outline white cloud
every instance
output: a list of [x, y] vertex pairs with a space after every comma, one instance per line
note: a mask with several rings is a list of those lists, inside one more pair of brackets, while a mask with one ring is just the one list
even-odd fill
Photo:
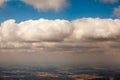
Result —
[[120, 1], [118, 0], [100, 0], [101, 2], [106, 3], [113, 3], [111, 4], [115, 3], [118, 3]]
[[120, 6], [116, 8], [114, 8], [114, 14], [115, 16], [120, 17]]
[[73, 30], [69, 21], [63, 20], [53, 20], [41, 19], [39, 20], [30, 20], [22, 22], [17, 24], [16, 22], [15, 24], [15, 20], [8, 20], [1, 24], [1, 29], [0, 29], [2, 40], [6, 40], [10, 41], [9, 40], [30, 41], [60, 41], [65, 40], [63, 39], [70, 35], [71, 32], [72, 34], [72, 30]]
[[72, 39], [75, 40], [94, 39], [114, 39], [118, 38], [119, 35], [120, 37], [119, 33], [120, 35], [120, 20], [105, 19], [95, 18], [85, 18], [81, 19], [75, 20], [72, 22], [72, 25], [74, 29], [72, 36]]
[[39, 10], [41, 10], [45, 11], [51, 9], [56, 10], [54, 11], [59, 11], [60, 9], [64, 7], [68, 4], [67, 1], [68, 0], [21, 0], [24, 2], [30, 5]]
[[69, 22], [71, 21], [56, 19], [58, 20], [50, 20], [46, 19], [32, 20], [24, 21], [19, 23], [15, 23], [15, 20], [8, 20], [2, 23], [0, 29], [0, 37], [1, 41], [43, 41], [41, 42], [48, 41], [72, 41], [70, 40], [75, 41], [88, 40], [99, 39], [97, 40], [105, 39], [109, 40], [114, 39], [119, 39], [120, 37], [120, 20], [118, 19], [112, 20], [114, 19], [109, 19], [91, 18], [81, 18], [83, 19], [79, 19]]

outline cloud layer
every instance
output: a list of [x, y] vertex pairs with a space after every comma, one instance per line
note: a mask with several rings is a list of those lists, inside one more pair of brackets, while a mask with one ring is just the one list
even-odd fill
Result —
[[59, 11], [59, 10], [67, 5], [67, 1], [65, 0], [21, 0], [24, 2], [30, 5], [39, 10], [41, 10], [45, 11], [51, 9], [56, 10], [54, 11]]
[[71, 21], [57, 19], [57, 20], [40, 19], [38, 20], [30, 20], [18, 23], [15, 23], [15, 20], [8, 20], [2, 23], [0, 29], [0, 41], [72, 41], [77, 41], [93, 39], [99, 39], [97, 40], [106, 39], [108, 40], [113, 39], [119, 39], [120, 33], [120, 20], [118, 19], [112, 20], [114, 19], [109, 19], [91, 18], [81, 18], [83, 19], [79, 19], [69, 22]]

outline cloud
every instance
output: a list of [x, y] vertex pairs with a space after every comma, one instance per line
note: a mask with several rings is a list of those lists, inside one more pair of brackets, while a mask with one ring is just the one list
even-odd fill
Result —
[[67, 37], [65, 36], [69, 36], [72, 31], [73, 30], [69, 21], [63, 20], [53, 20], [41, 19], [39, 20], [30, 20], [22, 22], [17, 24], [16, 22], [15, 24], [15, 20], [8, 20], [2, 23], [1, 26], [0, 33], [1, 31], [1, 38], [4, 42], [6, 40], [10, 41], [9, 40], [15, 41], [19, 40], [17, 41], [60, 41], [65, 40], [63, 39]]
[[2, 7], [7, 0], [0, 0], [0, 7]]
[[39, 10], [41, 10], [45, 11], [51, 9], [56, 10], [54, 11], [59, 11], [60, 9], [64, 7], [68, 4], [67, 0], [21, 0], [24, 2], [27, 4], [28, 4]]
[[59, 20], [61, 19], [53, 20], [44, 19], [34, 20], [29, 20], [18, 23], [15, 23], [15, 20], [8, 20], [2, 23], [0, 29], [0, 40], [3, 41], [40, 41], [45, 42], [50, 41], [54, 42], [59, 41], [74, 41], [91, 40], [112, 40], [117, 39], [117, 41], [120, 37], [120, 20], [118, 19], [112, 20], [114, 19], [109, 19], [91, 18], [83, 18], [75, 20], [71, 21], [65, 20]]
[[74, 29], [72, 36], [72, 39], [80, 40], [84, 39], [82, 40], [87, 39], [99, 39], [97, 40], [106, 39], [113, 39], [120, 38], [117, 36], [120, 36], [119, 33], [120, 35], [120, 20], [105, 19], [95, 18], [85, 18], [81, 19], [78, 19], [73, 21], [72, 24], [72, 25]]
[[114, 8], [114, 14], [115, 16], [120, 17], [120, 6], [116, 8]]
[[114, 3], [118, 3], [120, 1], [118, 0], [99, 0], [104, 3], [109, 3], [113, 4]]

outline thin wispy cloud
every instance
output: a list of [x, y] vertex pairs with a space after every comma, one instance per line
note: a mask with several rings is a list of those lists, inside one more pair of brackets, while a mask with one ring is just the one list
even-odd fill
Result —
[[101, 2], [106, 3], [112, 3], [110, 4], [118, 3], [120, 1], [118, 0], [100, 0]]

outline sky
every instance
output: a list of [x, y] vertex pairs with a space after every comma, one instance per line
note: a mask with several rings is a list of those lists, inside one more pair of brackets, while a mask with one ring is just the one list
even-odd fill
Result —
[[111, 18], [115, 19], [120, 17], [120, 1], [118, 0], [34, 0], [36, 1], [30, 0], [1, 0], [0, 3], [0, 23], [1, 23], [6, 20], [10, 19], [14, 19], [18, 22], [25, 21], [25, 20], [34, 19], [34, 20], [42, 18], [53, 19], [63, 19], [72, 20], [85, 17], [86, 18], [90, 17], [95, 18], [97, 17], [102, 18]]
[[[46, 63], [50, 62], [49, 61], [48, 56], [53, 61], [58, 61], [57, 63], [62, 60], [62, 64], [65, 60], [71, 63], [72, 59], [74, 64], [74, 60], [79, 61], [77, 62], [82, 61], [82, 60], [86, 62], [91, 60], [91, 62], [96, 61], [100, 61], [96, 59], [99, 59], [99, 57], [102, 62], [107, 60], [109, 62], [113, 61], [113, 63], [116, 62], [120, 62], [119, 58], [120, 46], [119, 47], [120, 41], [120, 0], [0, 0], [0, 53], [11, 53], [10, 55], [4, 54], [0, 54], [0, 61], [4, 61], [5, 57], [10, 57], [14, 61], [21, 59], [23, 59], [21, 60], [27, 59], [31, 61], [31, 59], [35, 59], [35, 63], [37, 60], [38, 62], [43, 60], [42, 64], [46, 58]], [[35, 54], [36, 57], [32, 58], [34, 57], [31, 55], [26, 54], [26, 57], [24, 53], [52, 53], [43, 55]], [[87, 53], [81, 56], [75, 55], [73, 56], [74, 53]], [[93, 57], [93, 53], [98, 54], [100, 53], [100, 55]], [[92, 54], [91, 56], [86, 56], [86, 54]], [[65, 57], [69, 56], [67, 55], [70, 55], [70, 59]], [[64, 53], [57, 55], [56, 53], [61, 53], [59, 52]], [[102, 55], [100, 58], [101, 53], [103, 53], [103, 57]], [[18, 57], [13, 58], [13, 57], [18, 55]], [[17, 54], [15, 53], [23, 53], [21, 54]], [[67, 52], [69, 54], [63, 54]], [[115, 53], [117, 56], [113, 56]], [[110, 58], [114, 57], [114, 60]], [[53, 53], [52, 57], [50, 55]], [[7, 58], [8, 60], [10, 62], [9, 58]], [[107, 56], [110, 54], [110, 57]], [[55, 53], [55, 56], [53, 56], [54, 54]], [[83, 59], [87, 59], [87, 61], [86, 60]], [[55, 60], [53, 59], [56, 58]]]
[[0, 41], [48, 41], [52, 42], [67, 41], [72, 41], [91, 40], [119, 40], [120, 34], [120, 0], [0, 0], [0, 24], [1, 22], [0, 29]]

